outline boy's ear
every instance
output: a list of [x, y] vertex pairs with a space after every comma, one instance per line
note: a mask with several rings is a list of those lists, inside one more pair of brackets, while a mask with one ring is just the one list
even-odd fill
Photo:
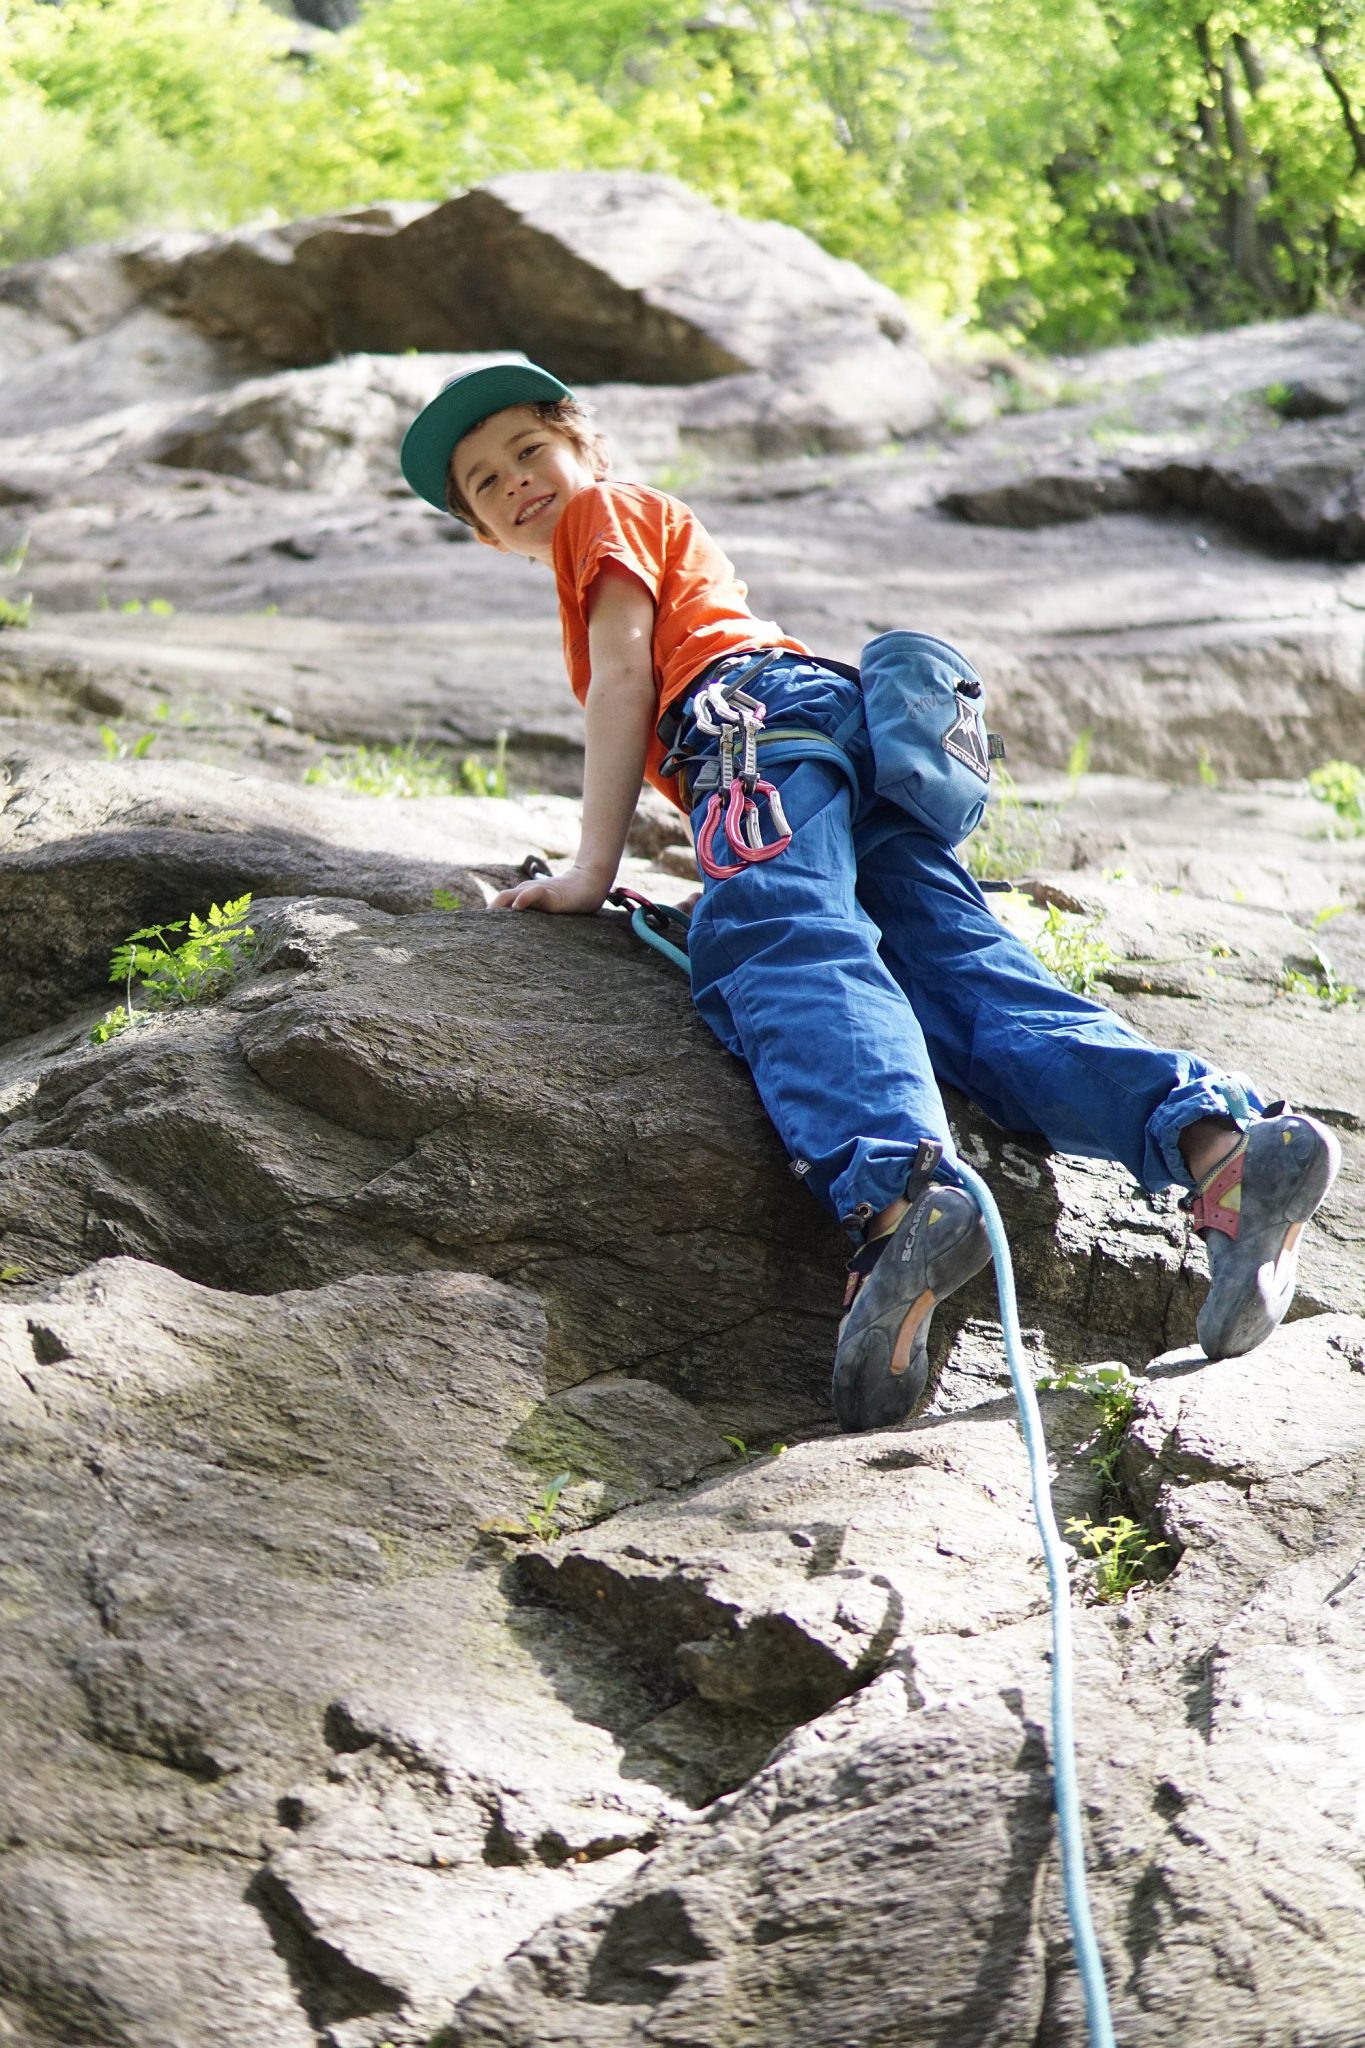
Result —
[[491, 534], [487, 533], [477, 526], [471, 525], [470, 530], [480, 543], [499, 552], [508, 552], [505, 546]]

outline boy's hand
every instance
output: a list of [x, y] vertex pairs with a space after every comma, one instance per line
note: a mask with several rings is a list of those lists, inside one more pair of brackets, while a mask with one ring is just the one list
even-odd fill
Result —
[[491, 910], [535, 910], [558, 913], [592, 914], [602, 907], [611, 886], [611, 880], [604, 881], [583, 868], [572, 866], [562, 874], [520, 882], [496, 895], [487, 906]]

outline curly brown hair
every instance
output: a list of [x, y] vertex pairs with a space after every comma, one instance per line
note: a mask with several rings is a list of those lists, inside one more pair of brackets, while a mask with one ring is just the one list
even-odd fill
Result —
[[[606, 441], [594, 424], [587, 408], [573, 396], [559, 399], [531, 402], [524, 409], [531, 412], [545, 425], [559, 432], [600, 478], [609, 472], [610, 459]], [[486, 538], [491, 536], [466, 499], [456, 479], [454, 464], [458, 442], [447, 465], [445, 485], [446, 508], [454, 516]]]

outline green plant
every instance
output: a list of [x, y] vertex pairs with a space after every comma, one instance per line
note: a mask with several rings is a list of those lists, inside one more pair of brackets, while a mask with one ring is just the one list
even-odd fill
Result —
[[435, 753], [410, 741], [401, 746], [390, 747], [359, 745], [349, 750], [337, 761], [328, 760], [306, 770], [303, 780], [309, 784], [347, 788], [359, 794], [395, 798], [410, 798], [453, 795], [460, 792], [461, 782]]
[[1220, 780], [1213, 764], [1208, 748], [1201, 745], [1198, 751], [1197, 762], [1197, 770], [1200, 783], [1207, 788], [1216, 788]]
[[101, 1046], [128, 1028], [133, 1023], [133, 1015], [127, 1007], [119, 1005], [105, 1014], [91, 1029], [90, 1042]]
[[993, 769], [991, 799], [981, 823], [959, 852], [970, 873], [979, 881], [1017, 880], [1040, 862], [1044, 849], [1044, 827], [1037, 810], [1022, 803], [1013, 779], [1003, 767]]
[[139, 615], [144, 612], [158, 616], [172, 616], [176, 608], [170, 601], [159, 598], [149, 600], [129, 599], [121, 603], [119, 610], [123, 615]]
[[1339, 982], [1329, 959], [1321, 947], [1314, 945], [1312, 949], [1312, 970], [1307, 973], [1287, 965], [1279, 976], [1279, 989], [1284, 993], [1307, 995], [1330, 1007], [1355, 1006], [1358, 993], [1356, 985]]
[[558, 1510], [559, 1497], [572, 1480], [572, 1473], [565, 1471], [558, 1474], [544, 1486], [519, 1519], [496, 1517], [479, 1524], [482, 1533], [520, 1541], [533, 1538], [542, 1541], [551, 1541], [561, 1533], [561, 1522]]
[[1108, 1523], [1097, 1524], [1087, 1518], [1070, 1517], [1066, 1525], [1066, 1533], [1076, 1537], [1086, 1548], [1095, 1561], [1095, 1593], [1100, 1601], [1122, 1601], [1135, 1586], [1155, 1576], [1154, 1561], [1170, 1548], [1165, 1543], [1151, 1541], [1145, 1528], [1125, 1515], [1117, 1515]]
[[[32, 614], [33, 600], [30, 593], [14, 598], [0, 597], [0, 630], [8, 628], [22, 628], [28, 625]], [[28, 553], [29, 536], [25, 532], [0, 559], [0, 575], [15, 575], [23, 566]], [[0, 66], [0, 85], [3, 81], [3, 68]]]
[[508, 735], [505, 729], [497, 733], [493, 763], [487, 763], [477, 754], [466, 755], [460, 763], [459, 786], [462, 792], [476, 796], [506, 797], [508, 790], [506, 771]]
[[[223, 993], [254, 949], [255, 933], [245, 918], [252, 896], [248, 893], [221, 906], [212, 904], [206, 919], [193, 912], [189, 918], [139, 929], [118, 946], [111, 957], [109, 980], [125, 984], [125, 1003], [109, 1013], [91, 1030], [92, 1043], [103, 1044], [134, 1022], [133, 980], [140, 976], [145, 1009], [151, 1010], [208, 1000]], [[188, 929], [188, 937], [172, 947], [169, 936]]]
[[776, 1457], [783, 1455], [788, 1449], [787, 1443], [775, 1442], [770, 1445], [766, 1454], [758, 1450], [751, 1450], [743, 1438], [736, 1435], [726, 1435], [723, 1440], [730, 1445], [737, 1460], [748, 1465], [763, 1456]]
[[0, 1284], [12, 1284], [22, 1280], [24, 1273], [24, 1268], [20, 1265], [13, 1262], [0, 1266]]
[[1107, 1487], [1115, 1483], [1117, 1459], [1123, 1436], [1132, 1418], [1136, 1403], [1136, 1386], [1127, 1368], [1120, 1363], [1095, 1367], [1070, 1366], [1055, 1375], [1041, 1376], [1037, 1383], [1041, 1390], [1081, 1391], [1095, 1403], [1099, 1414], [1099, 1433], [1096, 1452], [1089, 1461]]
[[663, 464], [655, 473], [652, 480], [655, 489], [668, 494], [681, 495], [695, 488], [706, 474], [706, 465], [698, 451], [683, 447], [676, 460]]
[[105, 758], [109, 760], [126, 757], [138, 759], [145, 758], [158, 736], [154, 731], [146, 731], [129, 744], [114, 728], [106, 724], [99, 727]]
[[1365, 831], [1365, 770], [1347, 760], [1330, 760], [1311, 772], [1307, 780], [1313, 796], [1331, 808], [1337, 821], [1335, 828], [1329, 828], [1335, 836], [1355, 837]]
[[1086, 727], [1080, 731], [1069, 752], [1066, 772], [1069, 784], [1076, 785], [1089, 771], [1094, 735], [1094, 727]]
[[432, 904], [437, 909], [449, 912], [459, 911], [462, 907], [462, 899], [444, 887], [435, 887], [432, 892]]
[[1056, 903], [1047, 906], [1043, 928], [1031, 942], [1031, 950], [1042, 965], [1066, 987], [1081, 995], [1093, 996], [1101, 984], [1104, 971], [1117, 963], [1119, 957], [1099, 934], [1103, 914], [1087, 916], [1063, 911]]
[[572, 1475], [568, 1472], [561, 1472], [548, 1483], [526, 1511], [525, 1518], [526, 1527], [532, 1535], [541, 1540], [548, 1541], [559, 1535], [561, 1527], [557, 1504], [563, 1491], [571, 1483]]

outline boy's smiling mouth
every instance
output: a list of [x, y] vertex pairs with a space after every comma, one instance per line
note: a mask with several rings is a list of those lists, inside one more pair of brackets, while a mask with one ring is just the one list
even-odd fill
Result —
[[535, 517], [553, 502], [555, 494], [552, 492], [538, 497], [522, 507], [516, 517], [514, 524], [519, 527]]

